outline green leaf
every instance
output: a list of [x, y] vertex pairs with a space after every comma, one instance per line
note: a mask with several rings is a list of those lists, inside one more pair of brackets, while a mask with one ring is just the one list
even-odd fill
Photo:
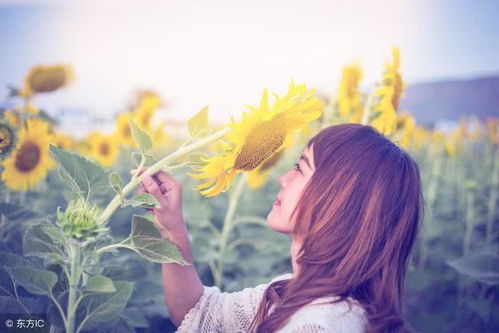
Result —
[[147, 153], [152, 147], [152, 142], [148, 134], [143, 130], [132, 120], [130, 120], [130, 126], [133, 138], [142, 153]]
[[24, 221], [34, 219], [40, 217], [39, 213], [28, 209], [22, 206], [17, 205], [9, 203], [0, 203], [0, 214], [5, 216], [9, 221]]
[[138, 308], [130, 309], [126, 308], [121, 316], [124, 321], [131, 327], [148, 327], [149, 325], [148, 321], [147, 320], [142, 314]]
[[25, 256], [37, 256], [43, 258], [51, 254], [63, 255], [62, 251], [57, 247], [50, 235], [46, 233], [44, 229], [44, 225], [40, 224], [33, 226], [26, 230], [24, 237], [23, 244], [23, 252]]
[[24, 287], [25, 289], [34, 294], [45, 295], [49, 295], [57, 282], [58, 279], [56, 273], [46, 270], [41, 270], [32, 268], [22, 267], [15, 267], [11, 269], [12, 276], [17, 283]]
[[91, 292], [102, 293], [108, 293], [115, 292], [116, 290], [112, 280], [105, 276], [101, 275], [92, 275], [88, 280], [85, 289], [85, 291], [91, 293]]
[[40, 224], [40, 226], [45, 234], [49, 236], [54, 244], [60, 245], [64, 245], [67, 244], [67, 238], [63, 231], [61, 229], [54, 226], [46, 223], [47, 224]]
[[82, 307], [86, 309], [88, 319], [84, 325], [82, 330], [87, 330], [96, 327], [99, 323], [111, 321], [120, 316], [126, 305], [133, 291], [133, 282], [115, 281], [114, 285], [117, 291], [113, 293], [106, 293], [90, 295], [82, 301]]
[[0, 265], [2, 265], [6, 267], [14, 267], [18, 266], [29, 267], [35, 267], [35, 265], [24, 257], [13, 253], [2, 251], [0, 251]]
[[117, 192], [121, 192], [121, 191], [123, 187], [123, 182], [120, 176], [117, 172], [114, 171], [110, 173], [109, 178], [109, 182], [112, 188]]
[[109, 178], [109, 183], [114, 191], [119, 195], [121, 203], [122, 201], [123, 203], [123, 195], [122, 191], [123, 187], [123, 182], [120, 176], [117, 172], [114, 171], [110, 173]]
[[0, 266], [0, 296], [8, 296], [12, 297], [17, 298], [17, 295], [15, 286], [14, 281], [11, 275], [9, 270], [5, 267], [4, 266]]
[[133, 198], [129, 200], [125, 200], [122, 205], [122, 207], [130, 206], [134, 207], [151, 208], [156, 208], [160, 206], [160, 205], [156, 198], [152, 195], [148, 193], [142, 193], [137, 195]]
[[50, 145], [50, 150], [54, 159], [58, 164], [58, 172], [60, 177], [75, 193], [87, 199], [89, 198], [91, 193], [100, 189], [106, 188], [108, 185], [107, 172], [97, 164], [76, 153], [65, 151], [60, 149], [53, 145]]
[[472, 279], [492, 286], [499, 283], [499, 256], [494, 252], [490, 250], [483, 250], [468, 255], [452, 261], [447, 261], [447, 264], [454, 268], [460, 273], [465, 275]]
[[207, 106], [204, 106], [199, 112], [189, 119], [187, 124], [188, 128], [189, 135], [193, 138], [199, 138], [208, 135], [210, 131], [208, 116], [208, 112], [209, 110]]
[[183, 258], [175, 244], [168, 240], [163, 238], [160, 232], [155, 225], [145, 218], [137, 215], [134, 215], [132, 219], [132, 230], [127, 242], [124, 243], [129, 246], [144, 258], [152, 262], [163, 263], [178, 263], [184, 265], [189, 265]]

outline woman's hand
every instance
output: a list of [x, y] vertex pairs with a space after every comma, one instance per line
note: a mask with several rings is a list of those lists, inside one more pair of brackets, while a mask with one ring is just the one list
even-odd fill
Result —
[[[186, 225], [183, 218], [182, 203], [182, 184], [172, 177], [169, 173], [163, 171], [159, 171], [152, 175], [145, 176], [142, 181], [141, 185], [137, 192], [138, 194], [143, 193], [148, 193], [154, 196], [160, 204], [160, 207], [150, 210], [154, 216], [159, 228], [162, 230], [163, 235], [174, 235], [180, 233], [186, 233], [187, 231]], [[147, 168], [141, 168], [140, 173], [144, 172]], [[131, 173], [136, 172], [136, 170], [132, 170]]]

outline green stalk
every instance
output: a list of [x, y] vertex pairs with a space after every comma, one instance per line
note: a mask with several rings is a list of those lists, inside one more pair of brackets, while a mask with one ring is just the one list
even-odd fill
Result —
[[496, 211], [497, 198], [498, 194], [499, 180], [499, 149], [496, 149], [495, 153], [495, 157], [493, 163], [492, 177], [491, 186], [491, 190], [488, 203], [487, 223], [486, 228], [486, 243], [490, 245], [493, 241], [494, 235], [493, 224]]
[[[153, 174], [177, 159], [195, 150], [221, 138], [231, 130], [226, 127], [196, 142], [186, 146], [174, 152], [160, 160], [150, 167], [138, 177], [132, 178], [130, 182], [123, 188], [122, 196], [125, 197], [135, 189], [141, 182], [144, 177]], [[111, 201], [104, 210], [98, 222], [100, 224], [104, 224], [111, 216], [120, 205], [120, 196], [117, 194]]]
[[216, 286], [221, 287], [221, 283], [223, 278], [224, 255], [227, 248], [227, 243], [229, 235], [233, 227], [233, 218], [246, 180], [245, 174], [242, 174], [239, 178], [237, 182], [236, 186], [234, 190], [230, 195], [228, 208], [224, 219], [224, 223], [220, 240], [219, 246], [220, 254], [217, 273], [214, 277], [215, 283]]
[[79, 275], [78, 271], [79, 265], [79, 259], [80, 253], [78, 247], [72, 244], [70, 246], [71, 252], [71, 266], [69, 280], [69, 292], [68, 299], [67, 312], [66, 333], [73, 333], [75, 328], [75, 320], [76, 310], [75, 306], [76, 298], [76, 294], [79, 282]]
[[[442, 151], [438, 151], [432, 166], [431, 171], [430, 178], [430, 182], [428, 186], [427, 199], [428, 208], [429, 212], [429, 216], [428, 227], [433, 217], [433, 210], [434, 206], [437, 196], [437, 191], [439, 183], [439, 179], [441, 172], [443, 156], [442, 155]], [[427, 243], [427, 239], [423, 233], [420, 244], [421, 248], [420, 249], [421, 256], [420, 257], [420, 264], [419, 268], [424, 268], [427, 258], [428, 254]]]
[[475, 206], [474, 208], [475, 196], [474, 189], [468, 189], [466, 195], [466, 229], [463, 241], [463, 254], [466, 255], [468, 254], [471, 248], [471, 242], [473, 233], [475, 217]]

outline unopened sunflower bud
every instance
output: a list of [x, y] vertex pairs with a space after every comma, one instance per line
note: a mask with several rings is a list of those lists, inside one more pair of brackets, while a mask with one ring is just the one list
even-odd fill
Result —
[[58, 207], [57, 214], [57, 223], [68, 236], [81, 240], [93, 240], [99, 233], [107, 230], [107, 228], [100, 225], [97, 222], [101, 214], [101, 210], [98, 206], [83, 199], [79, 199], [70, 201], [65, 211], [61, 212]]

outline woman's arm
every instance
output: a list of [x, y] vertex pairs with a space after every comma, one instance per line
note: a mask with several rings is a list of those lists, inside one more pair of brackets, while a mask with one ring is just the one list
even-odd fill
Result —
[[[172, 322], [177, 326], [179, 325], [186, 314], [197, 302], [203, 293], [203, 286], [196, 270], [193, 264], [193, 261], [187, 227], [183, 218], [182, 205], [182, 185], [167, 173], [163, 171], [160, 171], [151, 176], [145, 176], [138, 193], [149, 193], [155, 197], [160, 204], [160, 207], [152, 210], [154, 216], [157, 224], [161, 231], [162, 235], [177, 245], [183, 257], [190, 265], [183, 266], [179, 264], [172, 263], [168, 264], [162, 264], [162, 271], [165, 302], [167, 306]], [[141, 173], [146, 169], [141, 169]]]
[[184, 259], [192, 265], [186, 266], [172, 263], [170, 264], [162, 264], [162, 269], [164, 293], [165, 300], [172, 322], [178, 327], [185, 315], [197, 302], [200, 298], [203, 292], [203, 286], [196, 270], [193, 264], [193, 260], [187, 231], [173, 234], [167, 232], [163, 233], [165, 237], [176, 244], [181, 252]]

